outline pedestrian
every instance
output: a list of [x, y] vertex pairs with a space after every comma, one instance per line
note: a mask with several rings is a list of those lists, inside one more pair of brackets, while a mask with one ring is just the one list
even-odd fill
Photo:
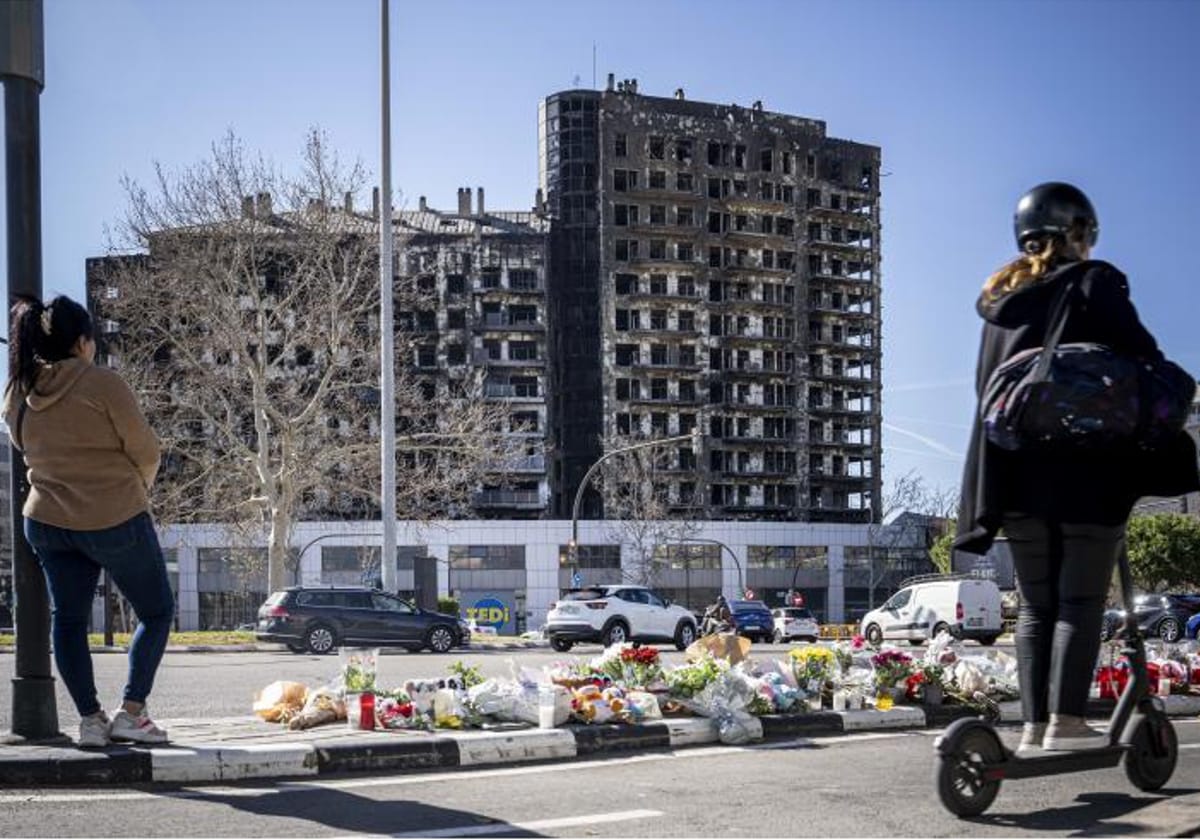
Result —
[[[1021, 600], [1016, 637], [1024, 728], [1018, 751], [1083, 749], [1106, 746], [1107, 734], [1088, 727], [1084, 715], [1098, 652], [1103, 608], [1116, 561], [1124, 549], [1125, 527], [1134, 502], [1143, 495], [1173, 496], [1200, 489], [1194, 444], [1184, 431], [1165, 446], [1148, 452], [1133, 442], [1098, 454], [1060, 447], [1030, 451], [1000, 449], [987, 439], [977, 410], [966, 459], [955, 549], [983, 555], [1001, 528], [1011, 548]], [[1124, 275], [1110, 263], [1088, 259], [1098, 236], [1098, 217], [1082, 191], [1066, 183], [1046, 183], [1029, 190], [1016, 205], [1015, 234], [1021, 255], [986, 280], [976, 308], [984, 323], [975, 377], [978, 397], [995, 369], [1020, 351], [1042, 346], [1059, 292], [1069, 282], [1076, 283], [1060, 342], [1094, 342], [1137, 358], [1162, 359], [1157, 343], [1138, 318]]]
[[[140, 410], [134, 393], [115, 371], [93, 365], [96, 348], [91, 317], [82, 305], [62, 295], [45, 305], [37, 299], [21, 299], [12, 307], [10, 327], [10, 366], [3, 413], [14, 444], [24, 453], [30, 489], [23, 511], [25, 533], [47, 580], [52, 609], [52, 637], [57, 668], [81, 717], [79, 747], [100, 747], [115, 739], [155, 744], [167, 742], [167, 733], [152, 722], [145, 705], [166, 646], [174, 614], [174, 600], [149, 508], [148, 492], [159, 466], [159, 442]], [[89, 617], [101, 569], [108, 572], [140, 619], [130, 644], [128, 679], [121, 708], [110, 720], [98, 700], [87, 636]]]

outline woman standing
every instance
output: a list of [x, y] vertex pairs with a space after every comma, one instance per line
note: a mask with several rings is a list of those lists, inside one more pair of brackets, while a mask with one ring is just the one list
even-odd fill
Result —
[[[1003, 529], [1012, 551], [1021, 601], [1016, 640], [1025, 727], [1019, 749], [1072, 750], [1106, 746], [1107, 734], [1087, 727], [1084, 716], [1099, 645], [1103, 607], [1115, 564], [1124, 546], [1125, 526], [1135, 501], [1145, 495], [1175, 496], [1200, 489], [1194, 444], [1183, 431], [1168, 446], [1149, 453], [1133, 444], [1099, 454], [1071, 450], [1026, 452], [1002, 450], [988, 442], [977, 410], [965, 467], [956, 548], [975, 554], [986, 554], [998, 530]], [[1021, 255], [987, 279], [976, 307], [984, 321], [975, 388], [980, 396], [994, 369], [1019, 352], [1043, 345], [1052, 311], [1064, 284], [1075, 283], [1061, 342], [1095, 342], [1132, 357], [1162, 358], [1155, 340], [1141, 323], [1131, 301], [1125, 276], [1107, 262], [1088, 260], [1098, 235], [1098, 220], [1089, 199], [1073, 185], [1055, 182], [1039, 185], [1020, 198], [1015, 215], [1015, 235]]]
[[[174, 600], [149, 509], [148, 492], [159, 466], [159, 442], [140, 411], [134, 393], [114, 371], [93, 365], [96, 348], [87, 309], [61, 295], [45, 306], [38, 300], [21, 300], [13, 307], [10, 329], [10, 367], [3, 414], [14, 443], [24, 454], [31, 491], [23, 509], [25, 534], [45, 573], [52, 606], [52, 636], [56, 666], [81, 716], [79, 746], [98, 747], [117, 740], [164, 744], [168, 735], [149, 718], [145, 704], [166, 645], [174, 614]], [[129, 672], [121, 709], [110, 720], [98, 701], [87, 637], [88, 621], [101, 569], [107, 570], [140, 619], [129, 648]]]

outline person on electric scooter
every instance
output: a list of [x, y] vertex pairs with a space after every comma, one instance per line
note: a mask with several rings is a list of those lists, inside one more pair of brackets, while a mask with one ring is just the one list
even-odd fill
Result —
[[[1135, 500], [1144, 495], [1174, 496], [1200, 489], [1194, 444], [1185, 431], [1159, 450], [1145, 451], [1132, 444], [1097, 456], [1073, 450], [1006, 451], [988, 442], [977, 410], [965, 464], [955, 549], [983, 555], [1002, 528], [1011, 548], [1021, 600], [1016, 635], [1024, 729], [1018, 751], [1094, 749], [1108, 744], [1106, 733], [1088, 727], [1084, 717], [1100, 643], [1100, 628], [1105, 598], [1119, 553], [1124, 550], [1125, 526]], [[1109, 263], [1089, 259], [1100, 229], [1094, 208], [1083, 192], [1070, 184], [1055, 182], [1037, 185], [1019, 199], [1014, 219], [1016, 241], [1021, 255], [986, 279], [976, 309], [984, 321], [975, 385], [979, 397], [994, 369], [1019, 352], [1042, 345], [1058, 293], [1069, 280], [1077, 284], [1060, 342], [1093, 342], [1136, 357], [1161, 359], [1156, 341], [1138, 319], [1124, 274]]]

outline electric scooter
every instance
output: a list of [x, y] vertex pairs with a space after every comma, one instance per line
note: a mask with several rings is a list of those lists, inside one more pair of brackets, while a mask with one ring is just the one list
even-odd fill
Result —
[[1131, 663], [1131, 676], [1117, 702], [1107, 728], [1109, 745], [1088, 750], [1041, 752], [1020, 756], [1003, 745], [991, 721], [979, 717], [956, 720], [935, 742], [935, 779], [939, 798], [946, 809], [960, 818], [980, 815], [993, 803], [1003, 780], [1029, 778], [1111, 767], [1123, 761], [1129, 781], [1143, 792], [1162, 789], [1172, 775], [1178, 756], [1178, 740], [1161, 700], [1150, 695], [1145, 649], [1134, 615], [1132, 600], [1132, 580], [1127, 558], [1123, 551], [1117, 565], [1126, 615], [1124, 652]]

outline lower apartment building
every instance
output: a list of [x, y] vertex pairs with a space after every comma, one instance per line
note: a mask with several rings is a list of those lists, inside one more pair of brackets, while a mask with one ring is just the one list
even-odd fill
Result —
[[[774, 523], [706, 522], [682, 540], [654, 551], [661, 567], [654, 588], [674, 601], [698, 612], [722, 593], [732, 600], [749, 588], [756, 599], [782, 606], [791, 591], [799, 592], [822, 623], [854, 621], [872, 605], [880, 605], [903, 578], [930, 570], [923, 531], [903, 527], [823, 523]], [[424, 556], [435, 560], [439, 594], [455, 596], [466, 616], [480, 602], [503, 604], [506, 621], [498, 630], [505, 635], [540, 628], [552, 603], [572, 584], [576, 570], [583, 585], [627, 582], [634, 564], [631, 548], [616, 531], [620, 523], [600, 521], [579, 522], [578, 567], [570, 564], [568, 548], [572, 532], [570, 520], [457, 520], [426, 523], [399, 522], [397, 584], [402, 595], [413, 595], [415, 563]], [[162, 526], [160, 533], [177, 602], [177, 630], [227, 629], [250, 623], [266, 596], [265, 547], [232, 543], [223, 528], [209, 525]], [[308, 522], [297, 524], [293, 544], [299, 556], [293, 579], [304, 584], [356, 584], [377, 574], [380, 540], [377, 522]], [[103, 621], [97, 609], [95, 623]]]

